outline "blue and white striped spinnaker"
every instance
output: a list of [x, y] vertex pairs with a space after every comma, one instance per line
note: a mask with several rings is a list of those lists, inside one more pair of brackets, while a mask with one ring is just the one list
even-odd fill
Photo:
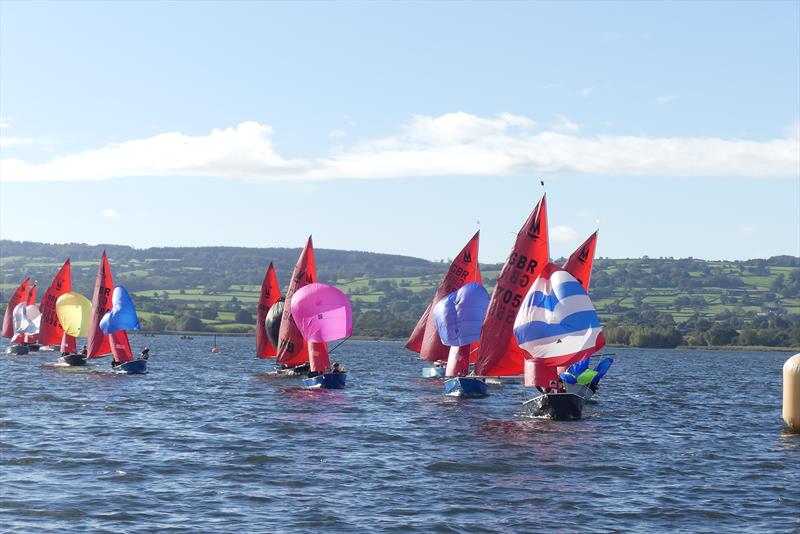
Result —
[[539, 277], [534, 281], [522, 303], [514, 324], [514, 332], [517, 343], [534, 358], [544, 358], [548, 366], [557, 366], [568, 365], [587, 357], [599, 350], [605, 345], [605, 340], [596, 311], [583, 287], [573, 276], [553, 263], [548, 263]]

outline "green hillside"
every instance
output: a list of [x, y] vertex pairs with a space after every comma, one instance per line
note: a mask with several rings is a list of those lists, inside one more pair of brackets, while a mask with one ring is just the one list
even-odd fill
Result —
[[[609, 342], [639, 346], [712, 345], [739, 344], [777, 346], [800, 346], [800, 258], [784, 256], [743, 261], [706, 261], [688, 258], [597, 259], [589, 291], [604, 321]], [[74, 290], [90, 296], [100, 254], [107, 249], [116, 284], [125, 285], [134, 296], [145, 328], [156, 331], [252, 332], [260, 284], [269, 261], [275, 262], [279, 280], [285, 285], [301, 249], [210, 247], [137, 249], [115, 245], [50, 244], [0, 241], [0, 299], [3, 303], [25, 275], [29, 275], [45, 288], [66, 257], [71, 257]], [[431, 299], [448, 263], [401, 256], [353, 251], [315, 249], [319, 280], [337, 285], [351, 296], [355, 313], [355, 333], [360, 336], [406, 338]], [[490, 292], [501, 265], [482, 265], [485, 283]]]

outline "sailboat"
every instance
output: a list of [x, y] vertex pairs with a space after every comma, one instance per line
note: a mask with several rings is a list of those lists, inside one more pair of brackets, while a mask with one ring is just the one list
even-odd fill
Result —
[[470, 346], [479, 339], [482, 324], [489, 302], [489, 296], [485, 288], [478, 282], [470, 282], [456, 291], [449, 294], [435, 305], [433, 313], [441, 342], [450, 348], [447, 363], [445, 375], [448, 379], [444, 381], [444, 391], [446, 395], [462, 397], [479, 397], [487, 395], [487, 383], [480, 379], [466, 377], [469, 370]]
[[21, 336], [21, 342], [27, 346], [30, 352], [38, 351], [40, 347], [39, 340], [39, 334], [41, 317], [41, 313], [39, 307], [36, 303], [37, 289], [37, 285], [34, 283], [29, 292], [25, 304], [21, 303], [17, 305], [15, 312], [15, 321], [19, 319], [16, 329], [17, 336]]
[[92, 306], [90, 301], [82, 295], [72, 292], [67, 292], [58, 297], [55, 304], [55, 309], [59, 326], [63, 331], [62, 343], [61, 347], [62, 351], [59, 360], [60, 365], [77, 366], [85, 365], [88, 357], [85, 349], [78, 354], [76, 347], [77, 337], [87, 336], [92, 315]]
[[301, 288], [291, 297], [291, 314], [298, 329], [308, 343], [309, 363], [309, 377], [302, 381], [305, 388], [340, 389], [345, 388], [346, 378], [346, 370], [340, 367], [338, 363], [331, 366], [328, 350], [325, 343], [330, 341], [349, 338], [352, 334], [352, 307], [347, 295], [333, 286], [313, 282]]
[[[291, 313], [291, 302], [295, 293], [304, 286], [318, 282], [317, 281], [313, 249], [312, 237], [309, 236], [307, 243], [302, 252], [294, 269], [285, 297], [283, 313], [281, 319], [278, 339], [276, 360], [279, 373], [297, 375], [307, 374], [310, 367], [309, 360], [309, 348]], [[320, 353], [317, 357], [321, 358], [327, 355], [327, 346], [325, 342], [314, 344], [314, 350]]]
[[60, 347], [60, 353], [76, 353], [76, 343], [75, 338], [66, 334], [57, 315], [56, 306], [58, 298], [71, 291], [71, 264], [68, 258], [54, 277], [52, 282], [43, 295], [40, 306], [42, 318], [41, 319], [39, 336], [40, 350], [54, 350], [54, 347]]
[[17, 336], [14, 319], [15, 311], [20, 303], [27, 303], [30, 284], [30, 280], [27, 276], [17, 289], [12, 294], [8, 302], [3, 319], [1, 336], [11, 340], [11, 345], [6, 348], [6, 354], [10, 354], [23, 355], [29, 352], [28, 346], [23, 343], [23, 336]]
[[514, 376], [523, 374], [523, 353], [513, 336], [513, 324], [528, 289], [547, 263], [549, 253], [546, 208], [546, 199], [544, 195], [531, 213], [518, 233], [515, 242], [496, 282], [481, 330], [474, 371], [474, 378]]
[[40, 325], [41, 315], [39, 308], [35, 303], [36, 291], [36, 285], [34, 285], [28, 293], [27, 298], [15, 306], [12, 313], [14, 336], [11, 340], [12, 346], [16, 344], [17, 350], [16, 354], [26, 353], [39, 350], [38, 335]]
[[[277, 356], [277, 336], [278, 332], [275, 332], [274, 340], [268, 333], [268, 317], [272, 307], [281, 299], [280, 288], [275, 270], [272, 262], [270, 262], [262, 282], [261, 291], [257, 308], [256, 323], [256, 357], [260, 359], [267, 359]], [[281, 323], [278, 322], [278, 330]]]
[[[115, 372], [123, 374], [144, 374], [147, 370], [147, 360], [143, 358], [134, 360], [125, 328], [138, 329], [138, 322], [133, 304], [124, 288], [114, 288], [110, 267], [104, 250], [98, 270], [92, 301], [92, 311], [88, 335], [88, 358], [97, 358], [112, 354], [112, 367]], [[142, 353], [145, 357], [147, 349]]]
[[[613, 362], [613, 358], [607, 357], [599, 362], [594, 369], [589, 369], [589, 357], [564, 369], [559, 367], [559, 376], [567, 392], [575, 393], [581, 396], [587, 401], [591, 400], [597, 391], [600, 380], [605, 376]], [[573, 276], [582, 286], [588, 294], [598, 235], [598, 231], [595, 231], [573, 252], [564, 264], [562, 268]]]
[[558, 367], [573, 364], [589, 357], [604, 346], [605, 340], [597, 314], [583, 286], [569, 273], [553, 263], [548, 263], [527, 293], [514, 323], [514, 334], [517, 342], [530, 356], [531, 365], [525, 365], [525, 386], [538, 388], [542, 394], [524, 403], [528, 415], [563, 420], [580, 419], [585, 400], [583, 396], [562, 390], [558, 377]]
[[443, 344], [438, 333], [435, 320], [432, 313], [434, 306], [449, 294], [458, 290], [466, 284], [472, 282], [483, 283], [478, 263], [479, 235], [479, 230], [467, 243], [452, 262], [429, 305], [419, 320], [405, 346], [409, 350], [419, 353], [422, 360], [429, 362], [441, 362], [433, 367], [424, 367], [422, 373], [424, 378], [441, 378], [445, 376], [446, 367], [442, 364], [449, 358], [450, 348]]

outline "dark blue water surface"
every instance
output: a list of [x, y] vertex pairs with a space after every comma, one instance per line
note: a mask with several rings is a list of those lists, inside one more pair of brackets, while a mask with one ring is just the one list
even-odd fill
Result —
[[800, 436], [781, 431], [781, 370], [788, 353], [705, 351], [616, 350], [616, 363], [600, 388], [600, 403], [588, 406], [581, 422], [559, 422], [525, 419], [518, 414], [526, 391], [515, 385], [491, 388], [492, 396], [478, 401], [442, 397], [440, 382], [420, 379], [420, 362], [397, 342], [347, 342], [335, 355], [351, 370], [345, 391], [319, 392], [298, 389], [298, 380], [269, 378], [266, 373], [273, 364], [253, 359], [253, 338], [220, 339], [222, 354], [211, 355], [209, 338], [131, 337], [136, 351], [144, 344], [151, 346], [150, 373], [145, 376], [113, 376], [107, 359], [92, 362], [86, 369], [53, 368], [54, 353], [0, 357], [2, 412], [0, 420], [0, 510], [3, 532], [28, 532], [50, 528], [66, 532], [312, 532], [531, 532], [535, 531], [650, 532], [800, 532]]

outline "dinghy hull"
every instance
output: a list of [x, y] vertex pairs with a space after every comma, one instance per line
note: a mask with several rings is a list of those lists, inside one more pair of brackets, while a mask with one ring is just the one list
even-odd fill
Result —
[[527, 415], [534, 417], [543, 417], [555, 420], [579, 420], [582, 416], [582, 411], [585, 401], [583, 397], [573, 393], [551, 393], [538, 396], [524, 403]]
[[24, 355], [29, 353], [29, 348], [25, 345], [12, 345], [7, 347], [5, 353], [11, 355]]
[[577, 395], [581, 397], [586, 401], [591, 401], [596, 392], [586, 385], [566, 383], [565, 386], [567, 393], [572, 393]]
[[346, 373], [328, 373], [309, 378], [303, 379], [303, 387], [311, 389], [343, 389], [346, 384]]
[[487, 385], [482, 379], [458, 377], [449, 379], [444, 382], [444, 395], [465, 398], [480, 398], [488, 395], [488, 389]]
[[446, 369], [442, 367], [427, 367], [422, 369], [422, 378], [444, 378]]
[[124, 374], [145, 374], [147, 371], [147, 360], [140, 360], [134, 360], [123, 363], [115, 367], [113, 370], [115, 373]]
[[87, 361], [87, 356], [80, 354], [67, 354], [69, 355], [64, 355], [59, 358], [59, 362], [63, 363], [70, 366], [79, 366], [86, 365]]

